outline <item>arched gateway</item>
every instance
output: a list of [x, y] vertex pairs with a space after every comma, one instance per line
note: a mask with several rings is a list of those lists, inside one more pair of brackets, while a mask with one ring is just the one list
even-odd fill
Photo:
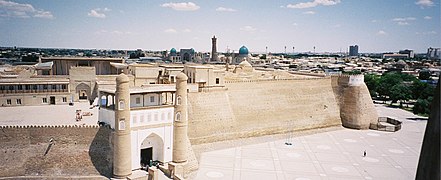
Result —
[[150, 161], [157, 161], [164, 162], [164, 143], [162, 138], [156, 134], [152, 133], [144, 139], [139, 146], [140, 148], [140, 163], [142, 167], [149, 165]]

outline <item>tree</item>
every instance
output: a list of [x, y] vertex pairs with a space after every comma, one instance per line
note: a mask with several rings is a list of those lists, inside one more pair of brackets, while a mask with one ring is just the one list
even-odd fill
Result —
[[380, 77], [374, 74], [366, 74], [365, 73], [364, 78], [365, 83], [369, 90], [371, 97], [376, 97], [378, 93], [377, 92], [378, 84], [379, 86]]
[[413, 96], [412, 98], [415, 99], [426, 99], [429, 97], [434, 95], [434, 87], [425, 82], [421, 82], [420, 80], [415, 80], [417, 81], [414, 81], [411, 88]]
[[412, 92], [409, 86], [405, 84], [401, 83], [393, 86], [390, 91], [390, 95], [389, 95], [391, 100], [392, 100], [391, 104], [395, 102], [400, 101], [400, 107], [402, 107], [403, 102], [404, 102], [412, 98]]
[[422, 114], [426, 115], [430, 113], [430, 102], [432, 102], [433, 97], [429, 97], [428, 99], [418, 99], [415, 103], [413, 109], [413, 113], [416, 114]]
[[431, 79], [430, 75], [431, 77], [430, 71], [426, 69], [427, 70], [422, 70], [419, 72], [419, 76], [417, 77], [421, 80], [429, 80]]
[[382, 97], [385, 98], [389, 96], [390, 96], [392, 87], [398, 84], [401, 84], [403, 81], [398, 73], [394, 72], [390, 72], [383, 74], [380, 79], [377, 90], [378, 94]]

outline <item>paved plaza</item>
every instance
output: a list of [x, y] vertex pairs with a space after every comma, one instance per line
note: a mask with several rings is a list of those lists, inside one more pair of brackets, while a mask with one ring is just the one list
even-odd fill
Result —
[[[388, 116], [403, 121], [402, 129], [395, 133], [370, 130], [355, 130], [343, 128], [338, 130], [297, 137], [283, 139], [206, 152], [202, 153], [200, 157], [200, 167], [195, 178], [199, 180], [214, 179], [236, 180], [261, 179], [287, 180], [326, 179], [402, 179], [414, 179], [426, 123], [422, 118], [406, 111], [398, 109], [384, 107], [380, 105], [375, 105], [380, 116]], [[367, 157], [362, 157], [365, 150]], [[286, 141], [293, 145], [285, 145]]]

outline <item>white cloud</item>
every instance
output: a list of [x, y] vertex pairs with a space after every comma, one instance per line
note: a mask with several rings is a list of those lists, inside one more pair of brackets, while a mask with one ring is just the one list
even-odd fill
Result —
[[294, 4], [289, 4], [285, 7], [289, 8], [300, 9], [306, 8], [310, 8], [315, 7], [320, 5], [327, 6], [335, 5], [341, 2], [340, 0], [315, 0], [311, 2], [306, 2]]
[[42, 11], [37, 11], [34, 16], [34, 17], [43, 18], [51, 19], [54, 18], [51, 12], [50, 11], [46, 11], [40, 10]]
[[108, 8], [100, 9], [102, 8], [94, 8], [96, 9], [92, 9], [88, 14], [88, 16], [92, 17], [101, 18], [106, 18], [106, 14], [105, 16], [104, 12], [108, 12], [112, 10]]
[[395, 18], [391, 20], [394, 21], [398, 21], [396, 22], [401, 21], [412, 21], [417, 19], [414, 17], [405, 17], [403, 18]]
[[50, 11], [40, 10], [42, 9], [36, 9], [30, 4], [22, 4], [10, 1], [2, 0], [0, 0], [0, 17], [9, 17], [24, 18], [28, 18], [33, 17], [42, 18], [53, 19], [54, 17]]
[[185, 3], [186, 2], [180, 3], [175, 3], [171, 2], [169, 3], [165, 3], [161, 5], [161, 7], [172, 8], [173, 10], [182, 11], [195, 11], [199, 9], [200, 7], [195, 4], [196, 3], [191, 2]]
[[406, 21], [400, 21], [396, 23], [399, 25], [408, 25], [410, 24]]
[[378, 21], [379, 20], [374, 20], [376, 19], [370, 21], [373, 23], [377, 23]]
[[174, 34], [178, 33], [177, 32], [177, 30], [172, 28], [171, 28], [164, 30], [165, 33]]
[[386, 35], [387, 33], [385, 31], [381, 30], [376, 33], [378, 35]]
[[341, 26], [341, 24], [337, 24], [332, 26], [334, 28], [340, 28]]
[[291, 24], [294, 26], [298, 26], [298, 24], [296, 23]]
[[251, 26], [245, 26], [240, 28], [241, 31], [250, 32], [255, 32], [257, 29]]
[[429, 20], [433, 18], [430, 16], [425, 16], [424, 19]]
[[311, 15], [316, 14], [316, 12], [314, 11], [305, 11], [307, 12], [303, 12], [303, 14], [306, 14]]
[[184, 31], [182, 32], [187, 33], [191, 32], [191, 30], [187, 28], [187, 29], [182, 30]]
[[215, 10], [219, 12], [234, 12], [238, 10], [236, 10], [231, 8], [219, 7]]
[[410, 25], [410, 21], [413, 21], [417, 19], [414, 17], [404, 17], [400, 18], [395, 18], [391, 20], [397, 22], [398, 25]]
[[434, 6], [434, 4], [433, 0], [417, 0], [419, 1], [415, 2], [415, 4], [420, 6], [421, 8]]

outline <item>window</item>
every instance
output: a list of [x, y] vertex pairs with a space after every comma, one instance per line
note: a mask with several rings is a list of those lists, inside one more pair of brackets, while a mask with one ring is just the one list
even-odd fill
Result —
[[42, 98], [42, 102], [44, 103], [47, 103], [47, 98]]
[[56, 89], [56, 85], [51, 85], [52, 87], [52, 89]]
[[67, 89], [67, 87], [64, 83], [62, 86], [62, 89]]
[[22, 85], [17, 85], [17, 90], [23, 90], [22, 87]]
[[178, 96], [176, 101], [176, 105], [180, 105], [181, 103], [181, 96]]
[[33, 85], [33, 89], [36, 90], [38, 89], [37, 85]]
[[220, 83], [220, 79], [218, 78], [216, 78], [216, 84], [219, 84]]
[[136, 104], [140, 104], [141, 103], [140, 98], [141, 97], [137, 97], [136, 100]]
[[16, 99], [16, 103], [17, 105], [21, 105], [22, 104], [21, 99]]
[[43, 89], [48, 89], [48, 85], [43, 85]]
[[181, 117], [180, 112], [178, 112], [176, 113], [176, 117], [175, 121], [180, 121], [181, 119]]
[[12, 103], [11, 104], [11, 99], [7, 99], [7, 105], [11, 105]]
[[25, 90], [30, 90], [31, 88], [31, 86], [29, 85], [25, 85]]
[[118, 109], [120, 110], [124, 110], [125, 108], [125, 104], [124, 100], [120, 100], [119, 103]]
[[150, 96], [150, 101], [151, 103], [155, 102], [155, 97], [154, 96]]
[[62, 97], [62, 102], [67, 102], [67, 97]]
[[10, 85], [9, 88], [9, 90], [14, 90], [14, 86]]

